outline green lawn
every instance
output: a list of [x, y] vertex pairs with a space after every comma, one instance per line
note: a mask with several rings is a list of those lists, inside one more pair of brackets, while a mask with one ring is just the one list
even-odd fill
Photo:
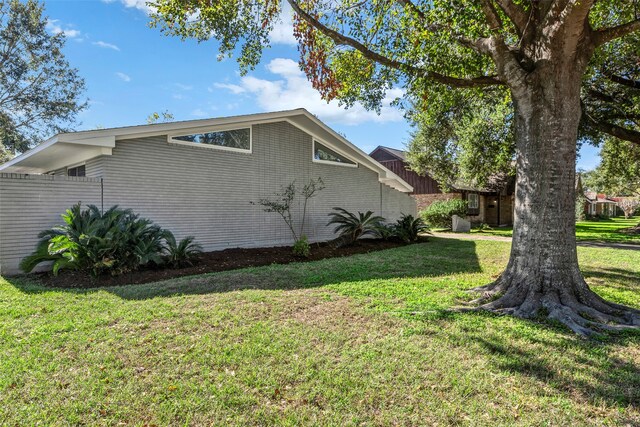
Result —
[[[640, 334], [629, 334], [593, 342], [582, 341], [556, 325], [485, 314], [456, 314], [445, 310], [468, 296], [463, 290], [489, 282], [506, 264], [509, 246], [506, 242], [434, 239], [429, 242], [376, 253], [309, 263], [264, 267], [177, 279], [159, 283], [80, 291], [44, 289], [24, 279], [0, 279], [0, 425], [419, 425], [599, 425], [640, 425]], [[579, 247], [580, 262], [591, 286], [606, 298], [640, 307], [640, 251]]]
[[[621, 216], [607, 220], [578, 222], [576, 225], [576, 236], [578, 241], [591, 241], [621, 243], [627, 243], [640, 244], [640, 235], [631, 235], [623, 233], [620, 230], [634, 226], [640, 223], [640, 217], [636, 217], [629, 219], [625, 219]], [[495, 228], [490, 230], [480, 231], [474, 228], [471, 233], [511, 237], [513, 231], [511, 227]]]

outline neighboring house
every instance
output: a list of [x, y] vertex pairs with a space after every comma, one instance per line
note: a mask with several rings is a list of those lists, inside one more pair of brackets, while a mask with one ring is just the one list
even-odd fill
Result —
[[485, 223], [492, 226], [504, 226], [513, 224], [514, 190], [513, 182], [509, 182], [501, 191], [495, 191], [484, 189], [480, 189], [459, 185], [452, 185], [449, 192], [443, 194], [441, 185], [428, 174], [420, 175], [410, 169], [406, 159], [406, 153], [401, 150], [382, 146], [378, 146], [369, 155], [392, 171], [413, 187], [412, 197], [416, 200], [418, 211], [423, 210], [436, 200], [461, 199], [468, 201], [468, 219], [474, 223]]
[[[324, 241], [334, 237], [333, 227], [327, 227], [328, 215], [333, 207], [341, 207], [353, 212], [371, 210], [393, 222], [403, 213], [416, 215], [416, 202], [408, 195], [414, 189], [397, 175], [356, 147], [304, 109], [289, 111], [58, 134], [30, 151], [0, 166], [0, 272], [7, 274], [16, 272], [19, 260], [35, 248], [38, 232], [60, 222], [60, 214], [73, 203], [94, 204], [105, 209], [115, 204], [128, 208], [174, 232], [178, 238], [193, 234], [206, 251], [237, 247], [261, 247], [293, 244], [290, 233], [278, 214], [264, 212], [261, 206], [249, 203], [270, 197], [294, 180], [300, 188], [311, 179], [322, 178], [327, 187], [308, 203], [305, 232], [311, 241]], [[295, 221], [301, 221], [301, 206], [295, 206]]]
[[603, 215], [611, 217], [618, 215], [617, 208], [618, 201], [611, 197], [608, 197], [606, 194], [587, 191], [584, 194], [586, 199], [585, 206], [585, 213], [590, 216]]

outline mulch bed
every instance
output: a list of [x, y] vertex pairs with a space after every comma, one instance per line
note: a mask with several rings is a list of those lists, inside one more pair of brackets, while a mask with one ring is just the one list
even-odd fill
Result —
[[640, 225], [639, 225], [632, 227], [621, 230], [623, 233], [632, 235], [639, 234], [640, 234]]
[[358, 241], [355, 245], [337, 248], [327, 243], [312, 244], [310, 258], [302, 258], [292, 255], [292, 247], [242, 248], [236, 248], [204, 253], [198, 263], [191, 267], [177, 269], [161, 268], [154, 268], [144, 269], [118, 276], [102, 276], [95, 278], [85, 273], [68, 270], [61, 270], [58, 276], [54, 276], [50, 273], [40, 273], [32, 275], [43, 285], [51, 287], [78, 288], [100, 287], [147, 283], [185, 276], [275, 264], [284, 264], [319, 260], [327, 258], [341, 257], [404, 246], [402, 242], [368, 239]]

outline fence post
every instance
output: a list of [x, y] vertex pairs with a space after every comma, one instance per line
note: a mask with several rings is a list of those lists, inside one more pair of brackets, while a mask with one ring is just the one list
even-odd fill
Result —
[[104, 214], [104, 182], [103, 178], [100, 178], [101, 188], [101, 214]]

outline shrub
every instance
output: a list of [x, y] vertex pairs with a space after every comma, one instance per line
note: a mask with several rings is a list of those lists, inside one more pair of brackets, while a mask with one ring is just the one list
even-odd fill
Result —
[[468, 205], [467, 201], [465, 201], [458, 199], [451, 199], [453, 200], [436, 201], [434, 202], [421, 212], [420, 215], [425, 222], [432, 228], [450, 228], [452, 217], [456, 215], [464, 217], [467, 213]]
[[376, 235], [379, 228], [384, 219], [379, 216], [374, 216], [372, 210], [365, 213], [360, 212], [356, 215], [347, 211], [342, 208], [336, 207], [332, 209], [336, 211], [329, 214], [330, 220], [326, 225], [337, 224], [333, 231], [339, 234], [339, 244], [352, 244], [358, 239], [367, 235]]
[[477, 229], [479, 231], [477, 232], [481, 232], [490, 231], [494, 229], [486, 223], [480, 223]]
[[293, 247], [293, 254], [296, 256], [307, 258], [310, 256], [310, 245], [307, 236], [303, 234], [295, 243]]
[[417, 241], [420, 233], [428, 231], [428, 227], [421, 218], [416, 218], [411, 215], [407, 215], [403, 214], [399, 220], [395, 224], [394, 228], [396, 236], [406, 243], [409, 243]]
[[42, 262], [51, 261], [53, 273], [57, 274], [62, 268], [86, 271], [95, 276], [106, 273], [116, 275], [131, 271], [150, 264], [160, 265], [164, 263], [163, 253], [168, 233], [148, 219], [141, 218], [130, 209], [121, 209], [115, 206], [103, 213], [95, 206], [90, 204], [85, 211], [78, 202], [62, 215], [64, 224], [44, 231], [39, 234], [41, 240], [33, 253], [22, 260], [20, 266], [23, 271], [29, 272]]
[[[280, 193], [275, 193], [275, 198], [263, 198], [256, 202], [250, 202], [250, 204], [257, 204], [262, 206], [264, 212], [275, 213], [279, 214], [289, 229], [296, 243], [300, 241], [304, 235], [304, 230], [308, 200], [314, 197], [325, 188], [323, 180], [320, 177], [316, 180], [312, 179], [298, 192], [295, 181], [284, 187]], [[298, 193], [303, 199], [303, 209], [299, 232], [295, 230], [293, 216], [291, 210], [295, 198]]]
[[384, 240], [390, 240], [396, 237], [396, 232], [395, 225], [393, 224], [388, 224], [380, 223], [376, 228], [375, 232], [376, 232], [377, 237], [378, 237]]
[[172, 232], [165, 230], [163, 233], [163, 237], [165, 241], [163, 248], [165, 262], [170, 266], [174, 268], [180, 268], [194, 265], [195, 262], [203, 252], [201, 245], [195, 243], [195, 236], [188, 236], [177, 242]]

